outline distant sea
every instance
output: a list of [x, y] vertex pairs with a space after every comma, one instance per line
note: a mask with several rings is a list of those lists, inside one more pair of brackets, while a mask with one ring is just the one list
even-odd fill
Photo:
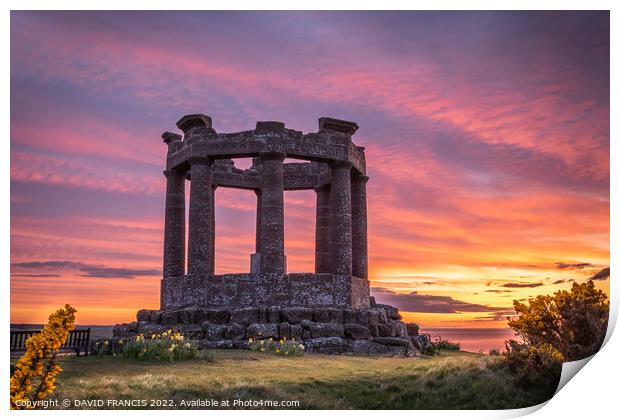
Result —
[[505, 350], [504, 344], [506, 340], [512, 339], [516, 339], [513, 330], [506, 328], [474, 328], [470, 329], [448, 328], [432, 328], [426, 329], [420, 328], [420, 333], [429, 333], [434, 340], [439, 336], [452, 342], [460, 343], [462, 350], [476, 352], [483, 350], [486, 354], [490, 350], [495, 348], [501, 351]]

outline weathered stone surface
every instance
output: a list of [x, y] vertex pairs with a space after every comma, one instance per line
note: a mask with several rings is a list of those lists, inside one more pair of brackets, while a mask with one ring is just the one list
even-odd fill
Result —
[[197, 342], [197, 347], [200, 349], [231, 349], [235, 346], [232, 340], [221, 340], [213, 341], [204, 339]]
[[351, 206], [351, 163], [340, 161], [334, 161], [329, 163], [332, 174], [331, 190], [330, 197], [330, 238], [331, 272], [335, 274], [344, 275], [352, 275], [352, 235]]
[[125, 324], [118, 324], [113, 327], [113, 331], [112, 332], [114, 337], [126, 337], [132, 335], [129, 324], [123, 323]]
[[[217, 310], [207, 310], [206, 313], [207, 318], [211, 323], [218, 324], [225, 324], [229, 322], [231, 318], [231, 312], [226, 309], [219, 309]], [[235, 322], [234, 320], [230, 322]]]
[[298, 324], [305, 320], [312, 320], [313, 314], [313, 309], [305, 307], [287, 307], [281, 309], [281, 317], [283, 321], [292, 324]]
[[297, 339], [301, 339], [304, 331], [302, 326], [299, 324], [290, 324], [290, 330], [291, 338]]
[[279, 323], [278, 326], [278, 333], [279, 339], [290, 339], [292, 338], [290, 324], [285, 322], [283, 323]]
[[419, 328], [418, 324], [414, 323], [406, 323], [406, 327], [407, 333], [409, 336], [417, 336], [419, 333]]
[[349, 276], [326, 273], [250, 273], [242, 274], [204, 275], [205, 276], [188, 275], [181, 277], [164, 278], [161, 285], [162, 297], [162, 304], [165, 309], [172, 309], [190, 303], [199, 307], [218, 308], [235, 308], [268, 306], [297, 307], [347, 307], [360, 308], [366, 305], [368, 292], [367, 280]]
[[208, 320], [208, 315], [207, 317], [208, 310], [205, 308], [199, 308], [196, 310], [195, 317], [195, 321], [196, 323], [201, 325], [203, 322]]
[[224, 337], [224, 333], [226, 332], [227, 328], [226, 326], [217, 324], [213, 324], [206, 322], [202, 324], [203, 331], [207, 340], [213, 341], [225, 338]]
[[373, 342], [385, 345], [392, 346], [400, 346], [408, 348], [412, 346], [411, 340], [407, 337], [374, 337]]
[[357, 340], [364, 340], [370, 338], [371, 336], [369, 329], [367, 327], [357, 324], [352, 324], [344, 324], [344, 333], [345, 337], [350, 339]]
[[180, 319], [180, 312], [178, 311], [166, 311], [162, 313], [162, 324], [165, 325], [174, 325], [179, 323]]
[[431, 341], [429, 336], [425, 334], [420, 335], [410, 336], [409, 338], [411, 341], [413, 346], [417, 349], [423, 352], [428, 348], [433, 347], [433, 345]]
[[[362, 325], [366, 325], [370, 323], [370, 310], [366, 309], [362, 309], [357, 311], [357, 320], [352, 322], [355, 322]], [[375, 324], [378, 323], [378, 319], [376, 319], [371, 323]]]
[[[214, 191], [212, 187], [213, 177], [212, 159], [208, 157], [193, 157], [188, 160], [191, 173], [190, 201], [189, 206], [188, 262], [188, 275], [192, 277], [199, 277], [203, 275], [210, 275], [214, 273], [214, 259], [212, 242], [214, 242], [214, 233], [212, 222], [214, 216], [213, 199]], [[190, 291], [186, 289], [184, 296], [187, 304], [196, 304], [196, 289]]]
[[406, 330], [406, 326], [403, 322], [392, 320], [388, 320], [388, 324], [390, 328], [390, 336], [397, 336], [401, 337], [402, 336], [406, 337], [408, 335]]
[[347, 352], [350, 348], [347, 342], [343, 338], [337, 337], [324, 337], [322, 338], [318, 338], [308, 339], [304, 340], [304, 344], [307, 352], [312, 352], [330, 354], [339, 354]]
[[342, 324], [330, 323], [318, 323], [310, 321], [304, 320], [301, 325], [306, 329], [310, 331], [311, 338], [330, 337], [344, 337], [344, 329]]
[[151, 312], [150, 310], [142, 309], [137, 312], [137, 316], [136, 317], [137, 321], [140, 321], [151, 322]]
[[203, 331], [201, 325], [195, 324], [183, 324], [179, 326], [179, 331], [185, 338], [190, 339], [198, 339], [203, 338]]
[[377, 323], [379, 324], [383, 324], [387, 323], [387, 316], [384, 309], [382, 308], [376, 308], [368, 310], [368, 313], [369, 319], [368, 323], [373, 324]]
[[342, 324], [344, 321], [343, 310], [339, 308], [330, 308], [328, 309], [329, 315], [329, 321], [333, 323], [337, 323]]
[[246, 337], [246, 329], [243, 325], [234, 323], [229, 325], [228, 325], [224, 335], [225, 338], [237, 341], [244, 340]]
[[356, 323], [357, 321], [357, 312], [353, 309], [344, 309], [343, 312], [343, 322], [346, 323]]
[[233, 310], [231, 313], [231, 319], [230, 317], [231, 322], [236, 323], [247, 326], [251, 324], [259, 322], [259, 309], [256, 307], [247, 307], [249, 308], [244, 308]]
[[269, 308], [268, 313], [268, 322], [271, 323], [279, 323], [280, 321], [280, 312], [281, 308], [278, 306], [273, 306]]
[[386, 314], [389, 319], [398, 321], [402, 319], [402, 316], [399, 314], [398, 309], [392, 306], [385, 304], [375, 304], [375, 306], [379, 308], [383, 308]]
[[315, 308], [313, 312], [313, 319], [315, 322], [324, 323], [329, 322], [329, 312], [324, 308]]
[[[335, 307], [317, 308], [295, 306], [297, 307], [248, 307], [229, 310], [225, 308], [217, 309], [191, 307], [172, 311], [156, 311], [165, 315], [159, 319], [171, 323], [168, 325], [158, 324], [142, 321], [114, 326], [114, 337], [131, 337], [139, 333], [157, 333], [169, 329], [179, 330], [190, 339], [201, 339], [202, 347], [217, 348], [247, 348], [247, 338], [297, 339], [307, 341], [312, 347], [309, 351], [337, 354], [348, 351], [358, 354], [379, 354], [391, 356], [411, 356], [432, 345], [426, 335], [408, 337], [407, 328], [412, 332], [418, 331], [415, 324], [406, 324], [397, 320], [391, 309], [383, 307], [365, 309], [333, 308]], [[185, 323], [193, 319], [206, 319], [200, 326], [192, 323]], [[151, 312], [143, 311], [140, 319], [152, 318]], [[279, 318], [282, 322], [249, 322]], [[342, 323], [346, 318], [355, 322]], [[282, 321], [286, 319], [297, 322], [293, 323]], [[315, 322], [316, 318], [327, 322]], [[361, 322], [369, 322], [362, 326]], [[235, 320], [243, 323], [231, 322]]]
[[279, 336], [278, 328], [278, 324], [272, 323], [274, 324], [266, 323], [268, 324], [260, 323], [255, 323], [250, 325], [247, 329], [247, 336], [254, 338], [272, 338], [277, 339]]
[[[166, 327], [160, 324], [155, 324], [150, 323], [146, 324], [140, 325], [138, 329], [138, 333], [143, 334], [148, 337], [149, 337], [154, 334], [160, 334], [165, 331], [166, 331]], [[113, 335], [116, 336], [114, 337], [119, 336], [113, 330]]]
[[266, 307], [259, 307], [259, 323], [268, 323], [269, 321], [268, 308]]
[[356, 354], [371, 355], [385, 354], [389, 352], [388, 347], [382, 344], [376, 343], [376, 342], [363, 339], [352, 341], [351, 347], [351, 351]]
[[179, 322], [182, 324], [191, 324], [196, 322], [196, 316], [197, 308], [187, 308], [182, 310], [181, 310], [179, 314]]
[[376, 325], [378, 333], [378, 337], [390, 337], [392, 332], [392, 331], [389, 325], [385, 324], [373, 324], [371, 325]]

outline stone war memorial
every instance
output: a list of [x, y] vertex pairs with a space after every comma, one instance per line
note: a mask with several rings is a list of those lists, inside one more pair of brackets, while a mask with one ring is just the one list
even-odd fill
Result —
[[[412, 355], [429, 343], [427, 337], [418, 335], [417, 325], [403, 323], [397, 309], [388, 305], [376, 304], [370, 294], [368, 275], [366, 164], [364, 148], [353, 144], [352, 137], [358, 128], [356, 123], [330, 118], [320, 118], [317, 132], [304, 134], [275, 121], [257, 122], [255, 129], [233, 133], [219, 133], [214, 130], [210, 116], [194, 114], [185, 116], [176, 123], [183, 135], [165, 132], [162, 137], [167, 146], [164, 246], [159, 310], [139, 310], [136, 322], [114, 326], [114, 337], [120, 338], [143, 333], [156, 333], [173, 327], [198, 340], [203, 348], [248, 348], [248, 339], [295, 339], [303, 342], [307, 351], [335, 354], [342, 353]], [[256, 195], [256, 214], [255, 251], [248, 259], [249, 273], [215, 274], [215, 192], [218, 187], [252, 190]], [[312, 190], [316, 192], [315, 249], [315, 273], [288, 273], [284, 243], [284, 190]], [[234, 158], [253, 158], [251, 167], [244, 170], [234, 167]], [[189, 207], [186, 215], [186, 196], [189, 192]], [[288, 158], [306, 162], [284, 162]]]

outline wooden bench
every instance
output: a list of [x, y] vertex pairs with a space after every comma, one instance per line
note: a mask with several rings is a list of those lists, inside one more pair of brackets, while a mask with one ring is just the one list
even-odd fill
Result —
[[[87, 356], [89, 352], [90, 338], [90, 328], [84, 329], [76, 329], [69, 332], [66, 342], [61, 346], [60, 350], [68, 350], [75, 351], [78, 357], [81, 351], [83, 355]], [[26, 348], [26, 340], [30, 337], [40, 332], [40, 330], [10, 330], [10, 349], [11, 353], [16, 352], [24, 352]]]

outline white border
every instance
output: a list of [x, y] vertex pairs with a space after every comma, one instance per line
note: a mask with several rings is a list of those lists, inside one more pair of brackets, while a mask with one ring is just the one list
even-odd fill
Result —
[[[295, 2], [279, 0], [247, 1], [231, 1], [212, 3], [183, 0], [169, 1], [155, 0], [139, 3], [116, 0], [83, 2], [74, 0], [56, 0], [52, 6], [49, 2], [26, 0], [22, 1], [11, 0], [3, 2], [4, 10], [1, 20], [3, 31], [2, 53], [7, 59], [10, 55], [10, 10], [60, 9], [97, 10], [169, 9], [178, 10], [195, 10], [199, 9], [226, 10], [264, 9], [305, 10], [337, 9], [366, 10], [399, 10], [403, 9], [434, 10], [611, 10], [611, 140], [611, 162], [620, 162], [618, 154], [618, 116], [613, 114], [618, 108], [618, 55], [614, 48], [618, 46], [618, 20], [616, 2], [609, 0], [578, 1], [574, 0], [554, 1], [531, 0], [515, 1], [495, 1], [489, 0], [465, 1], [451, 0], [426, 2], [389, 1], [373, 2], [365, 0], [332, 1], [320, 0]], [[620, 354], [620, 345], [616, 336], [609, 339], [617, 318], [618, 308], [618, 287], [611, 281], [611, 292], [612, 304], [607, 343], [600, 353], [593, 357], [577, 380], [570, 381], [548, 404], [526, 409], [497, 411], [442, 411], [394, 412], [356, 411], [353, 415], [362, 418], [382, 416], [422, 416], [426, 418], [448, 418], [471, 419], [516, 417], [536, 411], [530, 418], [608, 418], [617, 406], [617, 396], [614, 391], [619, 371], [616, 354]], [[3, 199], [0, 204], [3, 219], [1, 248], [4, 291], [9, 288], [10, 268], [10, 198], [10, 136], [6, 137], [0, 157], [5, 174], [0, 183]], [[299, 418], [313, 418], [318, 414], [307, 411], [296, 411], [292, 413], [221, 411], [214, 414], [219, 418], [230, 418], [251, 416], [258, 419], [292, 415]], [[10, 132], [10, 94], [10, 68], [8, 58], [2, 68], [2, 79], [5, 86], [2, 105], [2, 125], [6, 134]], [[95, 410], [87, 413], [64, 411], [60, 412], [39, 411], [24, 413], [9, 412], [11, 416], [16, 415], [57, 418], [65, 418], [77, 415], [98, 418], [109, 417], [110, 413]], [[618, 201], [618, 174], [615, 166], [611, 164], [611, 215], [620, 215]], [[3, 293], [1, 298], [3, 308], [0, 312], [4, 341], [8, 338], [10, 293]], [[612, 217], [610, 246], [612, 266], [616, 267], [619, 260], [617, 249], [618, 239], [618, 221]], [[8, 394], [9, 382], [8, 363], [4, 362], [0, 371], [3, 409], [8, 410]], [[162, 411], [148, 413], [151, 418], [167, 418], [176, 414]], [[203, 412], [184, 412], [183, 416], [204, 418], [211, 414]], [[344, 413], [334, 411], [321, 411], [320, 416], [335, 417]], [[115, 412], [113, 416], [134, 417], [136, 412]], [[0, 349], [4, 355], [4, 360], [9, 359], [6, 342]]]

